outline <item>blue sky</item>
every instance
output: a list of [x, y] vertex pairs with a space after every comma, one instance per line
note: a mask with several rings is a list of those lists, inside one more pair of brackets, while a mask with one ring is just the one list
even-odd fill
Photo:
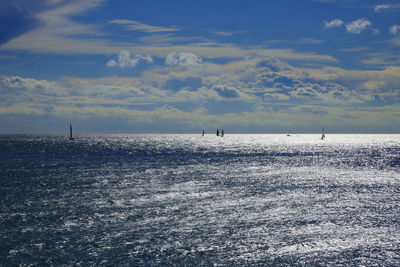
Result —
[[77, 133], [200, 133], [202, 128], [213, 133], [217, 127], [224, 128], [226, 133], [317, 133], [324, 127], [331, 133], [400, 133], [400, 1], [338, 0], [200, 1], [59, 0], [2, 0], [0, 6], [0, 133], [65, 133], [72, 122]]

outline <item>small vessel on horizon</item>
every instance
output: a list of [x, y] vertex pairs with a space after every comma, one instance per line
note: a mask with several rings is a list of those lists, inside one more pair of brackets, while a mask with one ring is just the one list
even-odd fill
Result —
[[205, 132], [203, 128], [202, 130], [202, 136], [206, 135], [205, 134]]
[[73, 140], [76, 138], [73, 138], [72, 133], [72, 126], [70, 122], [70, 133], [69, 140]]
[[217, 129], [216, 136], [220, 136], [218, 127]]
[[221, 133], [221, 137], [225, 136], [224, 135], [224, 129], [222, 129]]
[[321, 141], [322, 140], [326, 139], [325, 138], [325, 134], [326, 132], [323, 126], [322, 131]]

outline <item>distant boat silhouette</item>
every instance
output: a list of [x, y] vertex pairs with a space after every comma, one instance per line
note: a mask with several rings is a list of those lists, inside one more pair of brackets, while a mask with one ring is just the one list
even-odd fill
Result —
[[219, 131], [219, 129], [217, 129], [216, 136], [220, 136]]
[[224, 135], [224, 130], [222, 128], [221, 137], [225, 136]]
[[322, 133], [321, 140], [324, 140], [325, 138], [325, 133], [326, 133], [324, 128], [322, 128]]
[[202, 136], [206, 135], [205, 134], [204, 128], [202, 131]]
[[70, 123], [70, 133], [69, 140], [73, 140], [76, 138], [73, 138], [72, 133], [72, 126]]

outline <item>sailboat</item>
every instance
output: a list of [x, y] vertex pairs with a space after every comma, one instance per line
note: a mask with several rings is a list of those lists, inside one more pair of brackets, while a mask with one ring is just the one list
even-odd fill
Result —
[[220, 136], [219, 131], [219, 129], [217, 129], [216, 136]]
[[70, 123], [70, 133], [69, 140], [73, 140], [76, 138], [73, 138], [72, 133], [72, 126]]
[[324, 128], [322, 128], [322, 133], [321, 140], [324, 140], [325, 138], [325, 133], [326, 133]]
[[202, 131], [202, 136], [206, 135], [205, 134], [204, 128]]
[[224, 130], [222, 129], [221, 133], [221, 137], [225, 136], [224, 135]]

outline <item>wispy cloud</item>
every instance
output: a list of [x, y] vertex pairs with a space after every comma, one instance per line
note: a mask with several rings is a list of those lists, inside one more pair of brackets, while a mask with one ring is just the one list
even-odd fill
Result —
[[303, 38], [299, 40], [299, 43], [306, 44], [314, 44], [314, 45], [323, 43], [325, 41], [323, 40], [312, 38]]
[[395, 3], [393, 4], [385, 4], [375, 5], [374, 10], [376, 12], [380, 12], [393, 11], [397, 9], [400, 9], [400, 5], [399, 3]]
[[211, 32], [217, 35], [225, 37], [230, 36], [232, 36], [238, 34], [242, 34], [245, 32], [243, 31], [225, 31], [211, 30]]
[[392, 52], [390, 51], [386, 51], [382, 52], [369, 53], [366, 56], [361, 62], [363, 64], [375, 66], [388, 66], [393, 65], [391, 66], [396, 66], [400, 65], [400, 56], [397, 52], [397, 51]]
[[339, 19], [335, 19], [331, 21], [324, 21], [324, 24], [325, 28], [331, 28], [338, 27], [342, 25], [343, 25], [343, 21]]
[[[322, 54], [302, 52], [291, 49], [270, 49], [257, 46], [243, 46], [227, 43], [217, 43], [213, 42], [203, 43], [191, 43], [189, 37], [183, 37], [172, 36], [162, 37], [159, 43], [150, 42], [145, 43], [140, 38], [134, 42], [122, 42], [107, 38], [107, 35], [102, 33], [99, 26], [84, 24], [72, 21], [71, 17], [81, 13], [102, 4], [101, 0], [93, 1], [87, 1], [83, 0], [79, 1], [68, 2], [64, 5], [58, 6], [54, 9], [35, 14], [34, 15], [40, 18], [41, 26], [16, 38], [1, 46], [0, 50], [20, 50], [38, 53], [81, 54], [113, 54], [118, 53], [123, 49], [127, 49], [141, 55], [145, 55], [149, 54], [153, 57], [167, 57], [173, 51], [179, 51], [183, 53], [193, 53], [198, 58], [191, 61], [185, 55], [182, 57], [187, 59], [180, 60], [178, 64], [186, 64], [199, 63], [199, 58], [227, 58], [264, 57], [272, 57], [295, 60], [303, 60], [337, 62], [337, 60], [331, 56]], [[171, 64], [182, 55], [170, 56]], [[161, 28], [160, 30], [178, 30], [178, 28]], [[184, 45], [179, 45], [176, 43], [186, 41]], [[115, 64], [111, 61], [110, 65]]]
[[0, 59], [17, 59], [17, 57], [12, 55], [0, 55]]
[[45, 53], [112, 53], [116, 50], [110, 46], [107, 40], [99, 38], [105, 35], [101, 31], [99, 26], [91, 24], [85, 24], [74, 21], [70, 18], [101, 5], [105, 0], [84, 0], [80, 1], [67, 1], [61, 2], [56, 5], [51, 5], [46, 9], [38, 11], [33, 10], [29, 13], [40, 22], [37, 27], [2, 45], [1, 48], [8, 50], [22, 50]]
[[388, 4], [382, 4], [380, 5], [375, 5], [374, 10], [376, 12], [380, 12], [386, 10], [390, 8], [390, 5]]
[[162, 47], [174, 45], [172, 44], [176, 43], [190, 43], [194, 41], [198, 41], [202, 39], [201, 37], [191, 36], [185, 37], [187, 36], [179, 36], [172, 33], [154, 33], [156, 34], [151, 34], [144, 36], [138, 38], [139, 43], [143, 44], [147, 44], [154, 47], [155, 46], [162, 46]]
[[130, 52], [126, 50], [121, 50], [120, 54], [118, 55], [118, 59], [117, 61], [113, 60], [108, 61], [107, 66], [109, 67], [113, 67], [117, 66], [122, 68], [127, 67], [134, 67], [141, 61], [143, 61], [148, 63], [152, 63], [153, 61], [150, 55], [143, 56], [138, 54], [131, 57]]
[[313, 38], [300, 38], [302, 39], [294, 40], [269, 40], [265, 42], [268, 44], [278, 44], [280, 43], [293, 45], [300, 44], [312, 44], [314, 45], [324, 43], [324, 40]]
[[116, 19], [118, 20], [112, 20], [108, 22], [111, 24], [125, 25], [125, 29], [127, 30], [134, 31], [139, 31], [152, 33], [157, 32], [169, 32], [181, 30], [180, 28], [176, 27], [170, 27], [154, 26], [142, 23], [138, 21], [132, 20], [120, 19]]
[[367, 19], [363, 18], [356, 20], [351, 22], [346, 25], [346, 28], [347, 32], [357, 34], [361, 33], [361, 32], [373, 24]]
[[217, 35], [223, 36], [227, 37], [225, 36], [231, 36], [235, 34], [233, 32], [221, 31], [213, 31], [213, 33]]

